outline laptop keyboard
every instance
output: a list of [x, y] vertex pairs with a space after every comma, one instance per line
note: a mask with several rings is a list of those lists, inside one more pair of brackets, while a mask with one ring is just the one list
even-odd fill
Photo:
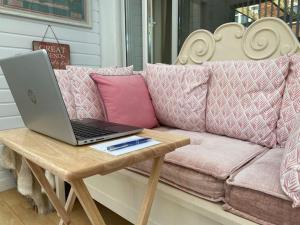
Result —
[[89, 126], [79, 122], [71, 121], [72, 126], [74, 133], [76, 137], [87, 138], [92, 138], [100, 136], [108, 135], [113, 134], [118, 132], [108, 130], [95, 127]]

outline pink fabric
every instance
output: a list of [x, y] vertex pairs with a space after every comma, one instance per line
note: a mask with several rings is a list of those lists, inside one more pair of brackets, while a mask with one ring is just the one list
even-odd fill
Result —
[[206, 119], [206, 127], [209, 132], [228, 136], [249, 141], [269, 147], [276, 145], [276, 134], [275, 130], [279, 115], [285, 83], [285, 77], [287, 76], [289, 65], [289, 58], [286, 56], [274, 59], [255, 61], [235, 61], [213, 62], [207, 64], [212, 69], [212, 75], [210, 81], [207, 100]]
[[[224, 197], [224, 182], [230, 175], [259, 154], [267, 150], [267, 148], [247, 142], [231, 138], [212, 134], [187, 131], [176, 129], [172, 129], [164, 127], [154, 129], [160, 131], [173, 133], [183, 135], [191, 138], [191, 144], [187, 146], [178, 149], [166, 155], [165, 160], [161, 174], [161, 179], [165, 182], [179, 189], [211, 201], [222, 201]], [[133, 165], [135, 171], [142, 173], [149, 173], [151, 166], [151, 162], [147, 161]]]
[[77, 118], [75, 104], [74, 96], [71, 89], [71, 81], [70, 76], [68, 70], [54, 70], [55, 75], [59, 85], [62, 96], [68, 112], [70, 119], [75, 119]]
[[294, 209], [292, 208], [290, 199], [283, 192], [280, 185], [280, 164], [283, 154], [283, 149], [277, 148], [268, 151], [264, 154], [259, 156], [229, 178], [226, 185], [225, 200], [226, 204], [224, 209], [247, 219], [249, 219], [257, 223], [265, 225], [270, 225], [274, 224], [279, 225], [294, 225], [299, 224], [300, 218], [300, 209]]
[[71, 84], [72, 90], [74, 97], [77, 116], [78, 119], [86, 118], [90, 118], [104, 120], [104, 113], [101, 106], [98, 92], [97, 88], [95, 84], [88, 74], [95, 73], [109, 75], [128, 75], [132, 74], [133, 70], [133, 66], [121, 68], [97, 68], [85, 67], [73, 66], [67, 68], [70, 72], [71, 80]]
[[145, 76], [150, 94], [152, 98], [153, 103], [157, 118], [161, 124], [182, 129], [194, 131], [205, 131], [205, 109], [206, 105], [207, 83], [209, 76], [209, 71], [207, 67], [193, 65], [193, 66], [170, 65], [156, 64], [148, 64], [146, 68], [146, 72]]
[[238, 187], [234, 186], [229, 186], [231, 187], [226, 189], [226, 199], [227, 203], [223, 206], [223, 209], [238, 216], [252, 221], [258, 224], [263, 225], [298, 225], [300, 220], [300, 208], [292, 208], [290, 201], [279, 198], [257, 191], [245, 188]]
[[284, 153], [282, 159], [280, 172], [280, 176], [281, 186], [283, 190], [293, 201], [293, 207], [300, 207], [300, 114], [297, 114], [297, 122], [291, 134], [290, 134], [285, 146]]
[[191, 169], [195, 171], [207, 174], [217, 178], [225, 180], [231, 174], [242, 166], [261, 153], [267, 150], [267, 148], [252, 143], [231, 138], [207, 133], [201, 133], [198, 137], [202, 137], [203, 141], [199, 144], [192, 145], [194, 144], [189, 145], [179, 148], [165, 156], [165, 161], [176, 165]]
[[286, 81], [286, 85], [283, 97], [281, 110], [280, 111], [280, 117], [277, 124], [277, 143], [283, 148], [285, 144], [292, 129], [295, 122], [295, 118], [296, 114], [300, 112], [300, 56], [297, 54], [290, 56], [290, 68], [288, 76]]
[[286, 200], [289, 198], [285, 195], [280, 186], [280, 165], [281, 159], [283, 155], [283, 149], [279, 148], [275, 148], [268, 151], [264, 154], [261, 155], [234, 174], [227, 180], [227, 184], [241, 187], [262, 192]]
[[[165, 183], [173, 187], [185, 192], [204, 199], [214, 202], [218, 202], [223, 201], [225, 194], [224, 181], [206, 174], [195, 171], [190, 169], [165, 162], [162, 167], [160, 175], [160, 180]], [[134, 164], [129, 170], [145, 175], [149, 175], [151, 171], [152, 165], [152, 160], [147, 160], [147, 161]]]
[[158, 124], [147, 87], [145, 83], [144, 79], [141, 75], [119, 76], [103, 76], [96, 74], [91, 74], [92, 78], [96, 83], [102, 100], [105, 107], [106, 114], [108, 121], [118, 123], [130, 125], [145, 128], [152, 128], [157, 126]]

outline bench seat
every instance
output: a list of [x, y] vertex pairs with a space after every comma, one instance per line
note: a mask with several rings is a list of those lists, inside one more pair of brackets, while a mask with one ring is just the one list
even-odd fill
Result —
[[300, 208], [292, 209], [292, 203], [283, 192], [280, 185], [280, 167], [283, 149], [277, 148], [270, 150], [253, 161], [229, 178], [226, 183], [226, 193], [224, 209], [239, 216], [249, 219], [257, 223], [265, 225], [293, 225], [300, 224]]
[[[231, 138], [207, 133], [201, 133], [169, 128], [165, 127], [162, 127], [157, 130], [175, 133], [187, 136], [191, 138], [191, 144], [187, 146], [180, 148], [173, 152], [166, 155], [161, 174], [161, 180], [166, 183], [186, 192], [205, 199], [216, 202], [224, 200], [225, 194], [224, 184], [227, 178], [233, 173], [252, 159], [268, 149], [252, 143]], [[136, 164], [129, 169], [147, 176], [152, 165], [150, 160], [149, 161]]]

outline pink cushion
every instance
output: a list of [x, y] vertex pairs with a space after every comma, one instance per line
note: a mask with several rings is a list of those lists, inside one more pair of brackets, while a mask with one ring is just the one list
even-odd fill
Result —
[[74, 96], [71, 89], [71, 82], [69, 74], [67, 70], [54, 70], [58, 84], [60, 88], [62, 96], [66, 106], [70, 119], [75, 119], [77, 118], [75, 105]]
[[121, 76], [104, 76], [96, 74], [91, 74], [92, 79], [94, 80], [98, 87], [99, 92], [102, 100], [105, 107], [106, 117], [108, 121], [118, 123], [130, 125], [145, 128], [152, 128], [157, 126], [158, 124], [152, 104], [148, 90], [143, 77], [139, 75]]
[[286, 141], [287, 141], [289, 133], [290, 133], [295, 122], [295, 118], [296, 114], [300, 112], [300, 56], [295, 54], [290, 57], [290, 68], [288, 76], [286, 82], [286, 86], [283, 97], [281, 110], [280, 113], [280, 117], [277, 124], [277, 141], [280, 146], [284, 147]]
[[283, 190], [293, 201], [293, 207], [300, 207], [300, 114], [297, 114], [296, 124], [286, 143], [282, 160], [281, 164], [280, 173], [281, 186]]
[[[191, 138], [191, 144], [177, 149], [173, 152], [167, 154], [161, 172], [161, 179], [165, 182], [187, 192], [212, 201], [221, 201], [224, 197], [224, 182], [230, 175], [256, 156], [268, 149], [266, 148], [255, 144], [227, 137], [206, 133], [194, 132], [164, 127], [154, 129], [160, 131], [173, 133], [185, 136]], [[143, 173], [149, 173], [151, 168], [151, 160], [133, 165], [134, 170]]]
[[[223, 200], [225, 195], [224, 190], [224, 181], [206, 174], [195, 171], [188, 168], [182, 167], [175, 164], [165, 162], [162, 167], [160, 175], [160, 181], [165, 183], [180, 190], [201, 198], [211, 201], [215, 202], [219, 202]], [[128, 169], [135, 172], [145, 175], [149, 175], [151, 171], [153, 163], [151, 159], [146, 161], [137, 163]]]
[[187, 66], [155, 64], [148, 64], [146, 68], [146, 72], [145, 76], [150, 94], [151, 95], [157, 118], [161, 124], [182, 129], [194, 131], [205, 131], [205, 109], [206, 105], [207, 83], [209, 76], [209, 72], [208, 68], [201, 66]]
[[96, 73], [108, 75], [128, 75], [132, 74], [133, 68], [132, 66], [128, 67], [120, 68], [100, 68], [82, 67], [74, 66], [68, 67], [66, 68], [70, 71], [72, 92], [74, 96], [77, 116], [78, 119], [86, 118], [90, 118], [102, 120], [104, 119], [104, 114], [100, 104], [99, 96], [96, 85], [90, 77], [90, 73]]
[[225, 198], [226, 206], [225, 204], [224, 209], [233, 213], [262, 225], [294, 225], [299, 224], [300, 218], [300, 209], [293, 209], [290, 200], [281, 189], [280, 182], [280, 164], [284, 149], [276, 148], [268, 151], [265, 154], [261, 155], [241, 169], [234, 175], [231, 176], [227, 181]]
[[279, 148], [275, 148], [267, 151], [259, 156], [244, 167], [238, 171], [227, 180], [227, 184], [250, 189], [258, 191], [283, 199], [288, 200], [288, 197], [285, 195], [280, 186], [280, 180], [279, 175], [280, 165], [281, 159], [283, 155], [283, 149]]
[[[267, 150], [267, 148], [252, 143], [231, 138], [207, 133], [199, 133], [197, 137], [202, 138], [202, 142], [198, 144], [192, 144], [179, 148], [165, 156], [165, 161], [180, 166], [191, 169], [195, 171], [207, 174], [217, 178], [225, 180], [231, 174], [259, 154]], [[174, 133], [185, 134], [185, 132], [181, 132], [179, 131], [170, 131]], [[187, 132], [186, 136], [190, 136]]]
[[206, 127], [209, 132], [228, 136], [249, 141], [269, 147], [276, 145], [276, 134], [275, 130], [280, 110], [285, 83], [285, 79], [287, 75], [289, 66], [289, 58], [286, 56], [275, 59], [255, 61], [232, 61], [216, 62], [206, 63], [211, 67], [212, 73], [210, 81], [207, 100], [206, 121]]

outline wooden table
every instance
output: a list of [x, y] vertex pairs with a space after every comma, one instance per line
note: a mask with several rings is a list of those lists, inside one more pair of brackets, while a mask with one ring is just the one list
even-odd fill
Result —
[[[146, 225], [148, 220], [156, 189], [159, 179], [160, 172], [163, 162], [165, 154], [190, 143], [190, 139], [165, 132], [160, 132], [146, 129], [137, 135], [152, 138], [161, 142], [161, 144], [150, 147], [119, 156], [113, 156], [107, 153], [97, 151], [87, 146], [79, 147], [75, 147], [29, 130], [25, 128], [2, 131], [0, 133], [0, 143], [3, 144], [24, 157], [29, 167], [36, 178], [45, 191], [51, 202], [61, 218], [60, 225], [65, 224], [70, 224], [71, 222], [69, 215], [72, 209], [77, 196], [89, 219], [93, 225], [106, 225], [83, 181], [84, 178], [98, 174], [104, 175], [127, 167], [137, 162], [153, 159], [153, 166], [148, 185], [141, 208], [137, 223], [139, 225]], [[71, 188], [65, 207], [61, 203], [44, 175], [44, 170], [47, 170], [70, 184]]]

